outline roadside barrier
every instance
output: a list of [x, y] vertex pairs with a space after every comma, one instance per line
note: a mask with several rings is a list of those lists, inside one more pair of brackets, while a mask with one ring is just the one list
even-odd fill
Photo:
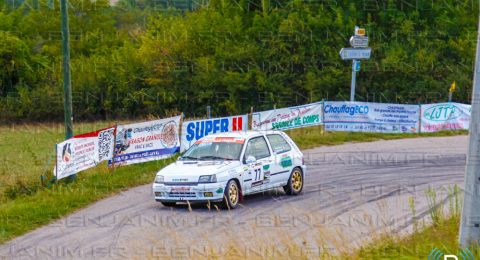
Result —
[[382, 103], [337, 101], [321, 101], [313, 103], [297, 106], [258, 112], [252, 110], [250, 114], [190, 121], [183, 121], [182, 115], [169, 118], [115, 126], [75, 136], [56, 145], [56, 162], [54, 173], [56, 179], [61, 179], [93, 167], [103, 161], [108, 160], [109, 166], [113, 167], [167, 158], [187, 149], [202, 137], [213, 133], [248, 130], [250, 121], [250, 130], [283, 130], [322, 125], [326, 131], [369, 132], [392, 133], [410, 133], [433, 132], [445, 130], [453, 130], [468, 129], [471, 115], [471, 105], [453, 102], [443, 103], [411, 105]]

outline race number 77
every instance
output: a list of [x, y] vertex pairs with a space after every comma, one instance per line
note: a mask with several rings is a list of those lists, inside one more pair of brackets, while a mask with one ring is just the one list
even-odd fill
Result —
[[260, 168], [256, 169], [254, 169], [255, 176], [254, 180], [257, 181], [261, 180], [261, 177], [262, 169]]

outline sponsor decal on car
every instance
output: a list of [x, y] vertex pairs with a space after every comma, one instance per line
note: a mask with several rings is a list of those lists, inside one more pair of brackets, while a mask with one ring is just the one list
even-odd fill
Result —
[[190, 191], [190, 187], [173, 187], [175, 188], [171, 188], [171, 192], [183, 192]]
[[283, 168], [285, 168], [291, 166], [292, 166], [293, 163], [291, 157], [289, 156], [283, 156], [285, 157], [281, 158], [281, 162], [280, 163]]
[[228, 137], [217, 137], [213, 138], [208, 137], [204, 138], [195, 142], [195, 144], [208, 143], [214, 143], [218, 142], [227, 143], [235, 143], [242, 144], [246, 141], [245, 140], [244, 138]]
[[172, 178], [172, 182], [187, 182], [188, 180], [188, 178]]
[[259, 186], [263, 184], [263, 179], [262, 181], [258, 181], [251, 184], [251, 187], [254, 187]]

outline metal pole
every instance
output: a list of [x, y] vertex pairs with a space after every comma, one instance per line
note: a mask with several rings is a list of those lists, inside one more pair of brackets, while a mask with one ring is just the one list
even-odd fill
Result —
[[211, 106], [208, 106], [206, 107], [207, 111], [207, 118], [210, 119], [211, 117]]
[[464, 197], [464, 201], [460, 229], [460, 234], [459, 239], [462, 247], [468, 247], [472, 243], [476, 243], [480, 242], [480, 191], [479, 187], [480, 181], [480, 134], [479, 130], [480, 116], [480, 34], [480, 18], [479, 20], [478, 29], [477, 44], [473, 85], [472, 108], [470, 125], [469, 130], [469, 145], [467, 157], [467, 161], [465, 178]]
[[350, 101], [353, 102], [355, 98], [355, 94], [356, 76], [356, 70], [355, 72], [356, 61], [354, 58], [352, 61], [352, 73], [351, 86]]
[[67, 6], [67, 0], [60, 0], [62, 35], [63, 66], [63, 76], [64, 98], [64, 115], [66, 135], [66, 139], [72, 138], [73, 134], [73, 127], [72, 104], [72, 100], [70, 72], [70, 61], [69, 38], [68, 13]]

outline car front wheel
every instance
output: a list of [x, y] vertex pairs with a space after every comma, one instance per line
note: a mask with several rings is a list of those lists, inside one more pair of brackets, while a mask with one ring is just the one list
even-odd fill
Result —
[[304, 183], [303, 173], [299, 167], [293, 169], [288, 181], [287, 185], [283, 186], [284, 191], [289, 195], [298, 195], [302, 191]]
[[227, 183], [226, 188], [224, 194], [224, 199], [223, 203], [225, 207], [229, 209], [233, 209], [237, 207], [239, 202], [240, 196], [240, 190], [238, 185], [236, 181], [235, 180], [231, 180]]

